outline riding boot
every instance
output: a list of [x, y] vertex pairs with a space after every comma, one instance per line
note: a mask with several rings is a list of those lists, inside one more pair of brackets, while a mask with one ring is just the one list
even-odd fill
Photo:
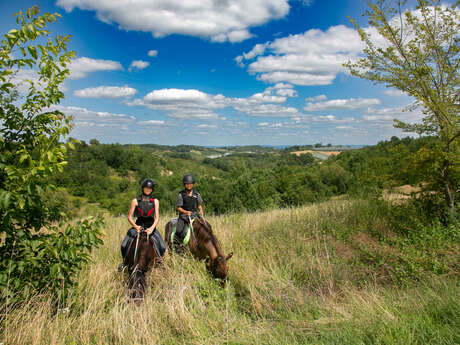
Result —
[[176, 231], [174, 237], [173, 245], [175, 253], [181, 254], [181, 255], [185, 253], [185, 249], [183, 245], [183, 241], [185, 237], [187, 232], [188, 218], [183, 217], [185, 216], [180, 215], [178, 218], [176, 226]]
[[175, 240], [177, 237], [177, 239], [179, 243], [182, 243], [186, 235], [187, 231], [187, 227], [188, 223], [189, 223], [188, 218], [186, 218], [181, 215], [180, 217], [179, 215], [176, 226]]

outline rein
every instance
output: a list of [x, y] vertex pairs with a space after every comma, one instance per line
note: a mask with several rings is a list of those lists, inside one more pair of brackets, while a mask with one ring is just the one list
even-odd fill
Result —
[[195, 221], [196, 217], [192, 220], [190, 215], [189, 217], [188, 215], [190, 227], [191, 228], [190, 230], [194, 239], [195, 239], [195, 243], [196, 241], [195, 232], [193, 226], [193, 222]]

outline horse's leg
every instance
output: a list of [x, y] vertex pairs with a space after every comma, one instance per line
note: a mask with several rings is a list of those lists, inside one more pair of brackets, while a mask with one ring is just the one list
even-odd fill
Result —
[[165, 229], [165, 237], [167, 248], [167, 249], [170, 253], [174, 252], [172, 250], [171, 236], [172, 230], [172, 225], [170, 221], [166, 224]]
[[135, 289], [135, 298], [134, 296], [135, 302], [140, 303], [144, 298], [146, 281], [145, 283], [145, 273], [141, 270], [137, 270], [136, 275], [136, 281], [134, 289]]

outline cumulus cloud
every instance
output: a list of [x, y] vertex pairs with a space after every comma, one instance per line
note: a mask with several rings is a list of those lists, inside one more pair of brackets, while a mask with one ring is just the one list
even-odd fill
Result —
[[371, 98], [352, 98], [348, 99], [337, 99], [314, 103], [309, 101], [304, 108], [304, 110], [310, 112], [328, 110], [352, 110], [378, 105], [381, 103], [379, 99]]
[[367, 121], [381, 123], [386, 122], [392, 124], [394, 119], [397, 119], [404, 122], [411, 123], [420, 122], [424, 115], [420, 108], [409, 110], [407, 106], [399, 106], [397, 107], [390, 107], [378, 109], [373, 109], [371, 108], [367, 109], [366, 113], [362, 116], [363, 120]]
[[136, 124], [143, 126], [154, 126], [161, 125], [165, 124], [165, 121], [161, 120], [147, 120], [145, 121], [140, 121]]
[[136, 89], [126, 86], [121, 87], [111, 86], [98, 86], [100, 87], [87, 88], [79, 90], [74, 91], [74, 96], [82, 98], [107, 98], [112, 99], [130, 97], [137, 93]]
[[131, 71], [135, 69], [140, 70], [144, 69], [150, 65], [150, 63], [146, 61], [139, 60], [135, 60], [133, 61], [132, 61], [129, 68], [128, 67], [128, 71]]
[[383, 90], [383, 94], [393, 97], [401, 97], [408, 96], [405, 93], [399, 90], [395, 89], [388, 89], [384, 91]]
[[58, 110], [68, 115], [72, 115], [74, 123], [76, 128], [87, 127], [125, 127], [135, 123], [136, 119], [134, 116], [127, 115], [123, 114], [112, 113], [101, 111], [95, 111], [80, 107], [70, 106], [54, 105], [50, 110]]
[[217, 125], [213, 124], [200, 124], [196, 127], [200, 128], [204, 128], [204, 129], [208, 128], [209, 129], [213, 129], [217, 128]]
[[150, 109], [162, 111], [166, 112], [169, 117], [180, 119], [192, 119], [211, 120], [220, 118], [223, 119], [216, 111], [226, 108], [232, 108], [238, 112], [249, 116], [268, 117], [282, 117], [299, 115], [298, 109], [292, 107], [288, 107], [280, 104], [286, 101], [287, 97], [294, 97], [298, 95], [290, 84], [278, 84], [246, 98], [236, 98], [226, 97], [220, 94], [216, 95], [209, 94], [195, 89], [165, 89], [153, 90], [143, 97], [126, 103], [128, 106], [144, 106]]
[[302, 34], [291, 35], [262, 44], [255, 45], [252, 50], [239, 56], [235, 60], [242, 67], [245, 61], [255, 59], [248, 67], [248, 71], [260, 80], [272, 83], [285, 82], [300, 85], [327, 85], [332, 83], [338, 73], [343, 71], [342, 64], [347, 61], [356, 59], [363, 47], [359, 36], [354, 29], [341, 25], [331, 27], [326, 31], [311, 29]]
[[76, 8], [95, 11], [98, 19], [106, 23], [117, 23], [120, 29], [150, 32], [156, 37], [161, 37], [172, 34], [179, 34], [202, 37], [217, 42], [240, 42], [253, 36], [249, 31], [250, 27], [261, 25], [271, 20], [285, 17], [288, 13], [290, 7], [287, 0], [254, 0], [210, 1], [154, 0], [150, 1], [136, 0], [127, 1], [119, 0], [58, 0], [57, 5], [62, 7], [69, 12]]
[[156, 57], [158, 55], [158, 51], [156, 50], [149, 50], [147, 54], [148, 56], [152, 57]]
[[321, 115], [319, 116], [313, 116], [311, 119], [311, 121], [316, 122], [335, 123], [343, 123], [354, 122], [356, 118], [352, 117], [338, 118], [336, 116], [332, 115]]
[[308, 102], [312, 102], [323, 101], [327, 99], [326, 95], [322, 94], [320, 95], [319, 95], [311, 97], [304, 99]]
[[106, 71], [123, 70], [123, 68], [119, 62], [110, 60], [94, 59], [86, 57], [81, 57], [73, 60], [70, 66], [70, 79], [80, 79], [86, 77], [87, 74], [100, 71]]

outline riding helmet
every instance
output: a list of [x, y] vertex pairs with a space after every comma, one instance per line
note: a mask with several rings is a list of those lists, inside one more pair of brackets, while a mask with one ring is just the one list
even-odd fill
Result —
[[191, 184], [195, 183], [195, 179], [193, 175], [191, 174], [187, 174], [183, 176], [183, 184], [188, 184], [193, 183]]
[[152, 192], [154, 189], [156, 184], [155, 183], [152, 179], [148, 178], [147, 178], [143, 180], [141, 184], [141, 189], [143, 192], [143, 188], [147, 187], [152, 189]]

